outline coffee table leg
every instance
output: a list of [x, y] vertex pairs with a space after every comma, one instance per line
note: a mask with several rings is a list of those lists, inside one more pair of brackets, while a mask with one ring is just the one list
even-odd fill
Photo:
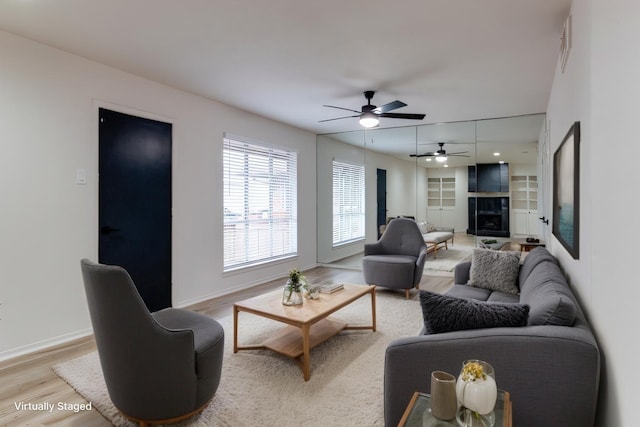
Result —
[[304, 380], [308, 381], [310, 377], [310, 324], [305, 324], [302, 328], [303, 350], [303, 356], [302, 367]]
[[372, 320], [372, 331], [375, 332], [376, 330], [376, 301], [376, 296], [375, 287], [373, 287], [371, 293], [370, 292], [371, 300]]

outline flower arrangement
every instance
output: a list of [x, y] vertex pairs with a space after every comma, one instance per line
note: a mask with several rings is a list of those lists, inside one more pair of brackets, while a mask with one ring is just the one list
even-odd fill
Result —
[[283, 298], [282, 303], [285, 305], [299, 305], [303, 303], [302, 298], [301, 291], [308, 288], [305, 277], [302, 274], [299, 269], [295, 268], [289, 271], [288, 279], [283, 292]]
[[470, 361], [465, 364], [461, 373], [463, 381], [474, 381], [478, 379], [486, 380], [487, 376], [485, 372], [482, 364], [476, 361]]
[[307, 287], [306, 278], [302, 274], [300, 270], [296, 268], [289, 270], [289, 279], [287, 283], [289, 290], [296, 292], [298, 292]]

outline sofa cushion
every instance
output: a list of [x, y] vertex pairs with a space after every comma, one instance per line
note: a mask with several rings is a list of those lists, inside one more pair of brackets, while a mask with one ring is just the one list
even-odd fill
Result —
[[543, 247], [537, 247], [530, 251], [524, 259], [521, 266], [518, 280], [520, 284], [523, 284], [529, 276], [531, 272], [536, 266], [542, 262], [546, 261], [550, 261], [556, 263], [555, 259], [547, 249]]
[[477, 300], [482, 301], [487, 301], [493, 292], [487, 289], [473, 287], [461, 284], [456, 284], [447, 291], [446, 295], [459, 298], [465, 298]]
[[433, 334], [461, 330], [500, 327], [517, 327], [526, 326], [529, 309], [528, 305], [507, 303], [490, 303], [438, 294], [421, 290], [420, 295], [420, 300], [423, 316], [425, 332], [429, 334]]
[[530, 306], [529, 325], [544, 325], [573, 326], [577, 313], [577, 307], [572, 293], [563, 275], [555, 261], [546, 260], [537, 264], [531, 271], [525, 282], [521, 283], [521, 289], [520, 302]]
[[513, 294], [519, 294], [517, 282], [520, 265], [520, 253], [508, 251], [496, 251], [488, 249], [474, 248], [472, 256], [472, 260], [468, 285]]
[[444, 231], [433, 231], [423, 235], [424, 240], [426, 243], [430, 243], [434, 244], [441, 243], [453, 238], [453, 233]]
[[521, 300], [518, 295], [511, 294], [498, 291], [493, 291], [489, 297], [486, 301], [488, 302], [509, 303], [517, 303]]
[[421, 234], [425, 234], [429, 232], [428, 229], [428, 224], [425, 222], [421, 222], [417, 224], [420, 230]]

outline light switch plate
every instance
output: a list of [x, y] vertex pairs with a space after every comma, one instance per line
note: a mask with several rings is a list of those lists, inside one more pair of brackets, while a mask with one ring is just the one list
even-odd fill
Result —
[[76, 184], [80, 185], [84, 185], [87, 183], [86, 170], [84, 169], [77, 169], [76, 172]]

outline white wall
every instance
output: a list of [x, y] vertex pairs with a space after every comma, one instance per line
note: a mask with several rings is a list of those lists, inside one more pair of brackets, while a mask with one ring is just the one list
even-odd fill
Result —
[[[364, 242], [360, 241], [333, 248], [333, 201], [332, 188], [333, 160], [340, 161], [356, 165], [365, 165], [365, 155], [364, 149], [338, 141], [329, 136], [317, 135], [317, 189], [317, 253], [319, 262], [328, 263], [362, 252], [364, 248]], [[365, 188], [371, 185], [368, 180], [365, 166]], [[372, 182], [375, 188], [375, 181]], [[365, 203], [367, 197], [365, 193]]]
[[[190, 94], [161, 85], [4, 32], [0, 32], [0, 309], [0, 360], [89, 333], [90, 325], [78, 261], [83, 257], [97, 259], [97, 105], [108, 105], [125, 112], [137, 112], [141, 115], [163, 118], [173, 123], [173, 304], [181, 306], [250, 286], [265, 279], [285, 276], [290, 267], [310, 268], [316, 261], [315, 135]], [[299, 257], [280, 264], [232, 274], [222, 273], [222, 137], [225, 132], [294, 149], [299, 153], [298, 209], [299, 227]], [[76, 168], [87, 169], [88, 185], [75, 185]]]
[[382, 154], [368, 149], [366, 153], [367, 177], [367, 213], [367, 227], [366, 234], [368, 242], [375, 242], [377, 238], [377, 169], [386, 169], [387, 207], [387, 217], [406, 216], [412, 216], [418, 218], [417, 205], [417, 185], [415, 160], [402, 160], [392, 156]]
[[[328, 135], [318, 135], [317, 158], [317, 168], [318, 250], [318, 262], [329, 263], [364, 251], [364, 242], [375, 242], [377, 238], [377, 169], [383, 169], [387, 171], [387, 217], [402, 215], [416, 216], [416, 191], [417, 185], [415, 160], [402, 160], [395, 157], [341, 142]], [[332, 163], [333, 159], [352, 163], [365, 165], [365, 207], [366, 211], [365, 224], [365, 240], [332, 248]]]
[[[638, 259], [634, 229], [640, 209], [640, 201], [632, 193], [637, 182], [637, 122], [640, 115], [640, 87], [637, 77], [640, 73], [640, 58], [635, 54], [640, 36], [640, 3], [626, 0], [574, 0], [572, 5], [573, 43], [565, 73], [557, 69], [547, 113], [550, 130], [551, 154], [555, 151], [573, 121], [581, 121], [581, 135], [580, 260], [573, 260], [555, 239], [551, 239], [551, 249], [559, 259], [581, 299], [595, 331], [602, 353], [602, 370], [598, 416], [598, 426], [630, 426], [636, 424], [637, 396], [640, 373], [634, 366], [637, 317], [640, 289], [636, 283]], [[615, 153], [611, 161], [603, 156], [604, 152]]]

